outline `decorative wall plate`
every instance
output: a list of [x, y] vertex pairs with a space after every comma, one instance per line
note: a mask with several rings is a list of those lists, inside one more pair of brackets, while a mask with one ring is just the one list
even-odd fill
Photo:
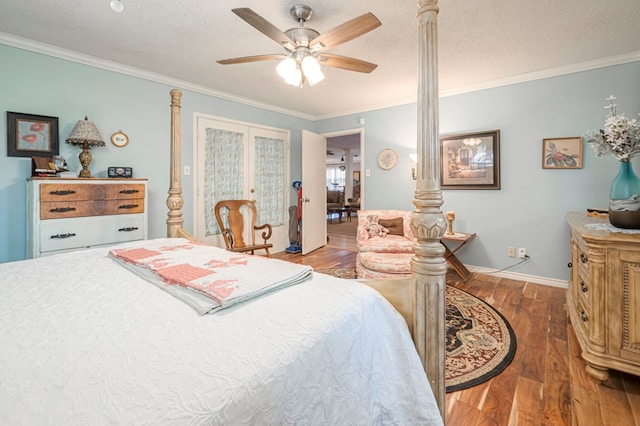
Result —
[[384, 149], [379, 153], [377, 161], [380, 168], [384, 170], [389, 170], [396, 166], [398, 159], [397, 153], [391, 149]]
[[114, 145], [118, 147], [122, 147], [126, 146], [129, 142], [129, 138], [128, 137], [125, 133], [120, 130], [112, 135], [111, 137], [111, 141]]

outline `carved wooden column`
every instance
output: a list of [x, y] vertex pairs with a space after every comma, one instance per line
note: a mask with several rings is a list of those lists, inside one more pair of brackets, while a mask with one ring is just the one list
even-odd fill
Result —
[[441, 209], [443, 202], [439, 179], [440, 163], [439, 142], [437, 32], [437, 17], [438, 11], [437, 0], [419, 0], [417, 17], [419, 26], [418, 72], [418, 91], [417, 180], [415, 196], [413, 202], [417, 209], [412, 213], [411, 227], [418, 240], [414, 248], [415, 255], [412, 260], [413, 284], [415, 290], [414, 325], [414, 338], [417, 349], [426, 371], [441, 414], [444, 420], [445, 406], [445, 311], [444, 300], [447, 265], [443, 256], [445, 251], [440, 241], [448, 225]]
[[182, 215], [181, 209], [183, 205], [180, 168], [181, 166], [180, 115], [182, 93], [176, 89], [170, 90], [171, 98], [171, 136], [170, 181], [169, 195], [166, 202], [169, 210], [167, 222], [167, 237], [178, 237], [184, 221]]

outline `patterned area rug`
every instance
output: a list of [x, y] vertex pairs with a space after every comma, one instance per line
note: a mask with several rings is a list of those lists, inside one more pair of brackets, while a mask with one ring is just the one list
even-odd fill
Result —
[[[464, 291], [451, 286], [447, 285], [445, 295], [446, 328], [445, 332], [446, 346], [445, 384], [447, 393], [457, 391], [475, 386], [486, 381], [500, 373], [511, 363], [516, 351], [516, 340], [514, 332], [507, 320], [489, 304]], [[350, 279], [357, 279], [355, 269], [325, 269], [316, 271], [341, 278]]]

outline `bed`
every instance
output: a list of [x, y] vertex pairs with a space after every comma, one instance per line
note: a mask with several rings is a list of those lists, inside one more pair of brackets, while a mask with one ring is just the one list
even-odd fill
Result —
[[[0, 354], [0, 417], [5, 424], [275, 424], [441, 424], [444, 407], [444, 290], [446, 265], [439, 239], [446, 229], [437, 177], [437, 71], [435, 26], [438, 1], [418, 1], [420, 48], [418, 174], [412, 229], [417, 238], [412, 279], [396, 283], [369, 281], [368, 285], [312, 272], [306, 279], [204, 315], [179, 298], [114, 260], [114, 251], [142, 248], [128, 245], [90, 249], [0, 265], [0, 341], [3, 345]], [[171, 90], [171, 165], [166, 238], [127, 244], [181, 246], [193, 243], [194, 237], [183, 227], [180, 173], [180, 90]]]

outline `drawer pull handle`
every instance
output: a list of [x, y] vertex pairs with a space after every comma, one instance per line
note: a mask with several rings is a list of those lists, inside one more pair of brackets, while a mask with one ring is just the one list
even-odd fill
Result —
[[588, 262], [588, 257], [583, 253], [580, 254], [580, 260], [582, 264], [583, 262], [583, 264]]
[[50, 236], [50, 239], [64, 239], [76, 236], [76, 234], [74, 233], [67, 233], [63, 234], [58, 234]]
[[74, 194], [77, 192], [74, 190], [56, 190], [49, 193], [52, 195], [67, 195]]
[[580, 314], [581, 316], [582, 321], [584, 322], [588, 322], [588, 317], [584, 311], [585, 310], [581, 310]]
[[74, 207], [62, 207], [58, 208], [50, 209], [50, 212], [55, 213], [62, 213], [71, 211], [75, 211], [77, 209]]
[[581, 281], [580, 284], [581, 291], [584, 293], [588, 292], [588, 288], [585, 283]]
[[135, 189], [124, 189], [119, 192], [122, 194], [134, 194], [140, 192], [139, 190]]
[[122, 205], [118, 207], [121, 209], [134, 209], [138, 207], [138, 204], [126, 204], [128, 205]]
[[121, 232], [130, 232], [140, 229], [137, 227], [125, 227], [118, 230]]

